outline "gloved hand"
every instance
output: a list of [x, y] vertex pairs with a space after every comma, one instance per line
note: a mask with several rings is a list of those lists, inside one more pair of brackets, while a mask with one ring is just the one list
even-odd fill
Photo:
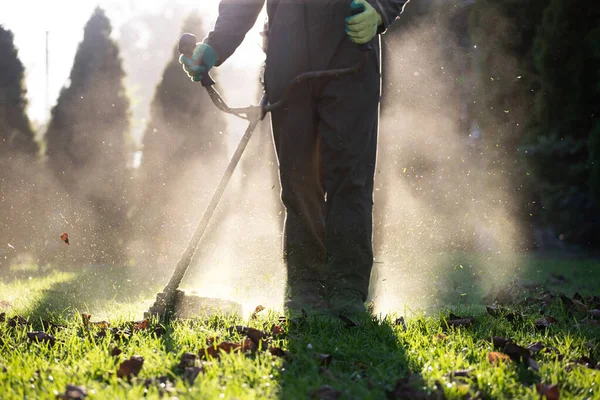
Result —
[[191, 59], [182, 54], [179, 59], [179, 61], [183, 66], [184, 70], [193, 81], [198, 82], [202, 80], [205, 74], [206, 74], [214, 67], [217, 62], [217, 55], [213, 48], [207, 44], [203, 43], [198, 43], [194, 49]]
[[346, 18], [346, 32], [352, 41], [358, 44], [362, 44], [370, 42], [376, 35], [379, 27], [383, 22], [380, 14], [365, 0], [353, 0], [350, 6], [353, 13], [363, 10], [359, 14]]

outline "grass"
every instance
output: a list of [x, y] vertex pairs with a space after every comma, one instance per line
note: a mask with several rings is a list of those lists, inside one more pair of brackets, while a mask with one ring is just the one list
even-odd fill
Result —
[[[397, 323], [395, 316], [357, 321], [360, 325], [349, 327], [339, 319], [312, 318], [280, 324], [278, 314], [266, 310], [249, 319], [218, 316], [167, 325], [164, 332], [154, 332], [157, 321], [151, 321], [148, 329], [134, 330], [128, 322], [151, 298], [151, 294], [129, 289], [125, 296], [120, 284], [128, 280], [112, 271], [46, 271], [41, 274], [22, 268], [5, 275], [0, 286], [0, 300], [7, 319], [17, 314], [28, 318], [26, 325], [11, 327], [8, 321], [0, 322], [0, 392], [3, 399], [54, 399], [70, 384], [86, 386], [89, 398], [133, 399], [169, 397], [201, 399], [256, 399], [271, 398], [294, 399], [317, 398], [332, 399], [441, 398], [540, 399], [535, 384], [556, 384], [562, 399], [600, 399], [600, 370], [584, 365], [586, 358], [600, 361], [600, 327], [589, 319], [586, 311], [566, 308], [558, 297], [544, 305], [520, 300], [559, 290], [570, 296], [577, 290], [584, 296], [593, 295], [600, 281], [600, 261], [531, 257], [521, 277], [527, 288], [517, 292], [510, 307], [524, 312], [524, 319], [511, 321], [505, 317], [494, 317], [482, 311], [482, 303], [454, 305], [451, 310], [441, 308], [433, 315], [416, 314], [406, 318], [406, 324]], [[269, 345], [287, 351], [285, 358], [263, 350], [231, 353], [200, 360], [210, 341], [240, 343], [246, 336], [232, 328], [240, 324], [271, 333], [272, 325], [280, 325], [284, 331], [281, 335], [274, 335]], [[488, 359], [490, 351], [501, 351], [490, 342], [493, 336], [507, 337], [523, 347], [535, 342], [542, 342], [547, 348], [533, 356], [540, 368], [537, 372], [516, 361], [502, 361], [492, 365]], [[122, 327], [117, 335], [103, 334], [100, 327], [84, 326], [80, 313], [104, 306], [111, 327]], [[144, 360], [139, 376], [129, 379], [116, 377], [119, 365], [133, 355], [141, 355]], [[186, 382], [180, 360], [185, 351], [198, 355], [194, 365], [204, 368], [192, 384]], [[57, 339], [55, 345], [28, 339], [26, 333], [44, 328]], [[464, 327], [450, 327], [446, 322], [450, 311], [461, 316], [474, 316], [474, 323]], [[536, 328], [535, 323], [542, 314], [557, 318], [558, 323], [545, 329]], [[42, 319], [65, 325], [59, 329], [44, 327]], [[450, 377], [451, 372], [469, 368], [468, 376]], [[110, 354], [117, 347], [123, 352], [115, 357]], [[100, 315], [92, 315], [92, 321], [100, 320]], [[453, 295], [460, 296], [464, 288]]]

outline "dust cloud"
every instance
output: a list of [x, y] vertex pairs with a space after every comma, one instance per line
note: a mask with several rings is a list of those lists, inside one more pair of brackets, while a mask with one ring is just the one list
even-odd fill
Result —
[[458, 9], [453, 7], [440, 7], [417, 19], [409, 28], [387, 37], [385, 49], [384, 96], [382, 107], [375, 199], [375, 241], [376, 251], [371, 296], [377, 312], [397, 311], [401, 313], [417, 310], [480, 302], [484, 294], [513, 280], [518, 273], [523, 239], [511, 183], [511, 155], [503, 154], [496, 146], [498, 132], [481, 132], [469, 111], [476, 101], [474, 93], [477, 76], [474, 64], [476, 44], [460, 43], [449, 26]]

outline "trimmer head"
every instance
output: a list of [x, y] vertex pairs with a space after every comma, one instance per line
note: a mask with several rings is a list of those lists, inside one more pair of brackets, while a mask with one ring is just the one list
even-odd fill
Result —
[[[149, 318], [156, 315], [160, 320], [181, 319], [192, 319], [202, 317], [207, 317], [215, 314], [224, 315], [235, 315], [242, 316], [242, 308], [241, 304], [231, 301], [220, 299], [203, 297], [192, 295], [186, 295], [184, 291], [176, 290], [169, 301], [169, 296], [164, 292], [158, 293], [156, 300], [147, 312], [144, 313], [144, 318]], [[167, 304], [170, 300], [171, 304]]]

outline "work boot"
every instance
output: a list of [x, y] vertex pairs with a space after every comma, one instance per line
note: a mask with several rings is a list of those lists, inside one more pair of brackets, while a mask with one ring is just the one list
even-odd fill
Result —
[[366, 315], [368, 311], [364, 301], [365, 297], [360, 291], [348, 288], [344, 288], [342, 289], [336, 289], [331, 295], [329, 299], [329, 306], [332, 314], [337, 316], [341, 315], [349, 317]]
[[288, 290], [286, 294], [286, 300], [284, 304], [285, 309], [291, 318], [298, 318], [304, 315], [309, 316], [328, 315], [329, 313], [328, 303], [324, 295], [323, 287], [321, 283], [316, 281], [311, 281], [297, 287], [288, 287]]

